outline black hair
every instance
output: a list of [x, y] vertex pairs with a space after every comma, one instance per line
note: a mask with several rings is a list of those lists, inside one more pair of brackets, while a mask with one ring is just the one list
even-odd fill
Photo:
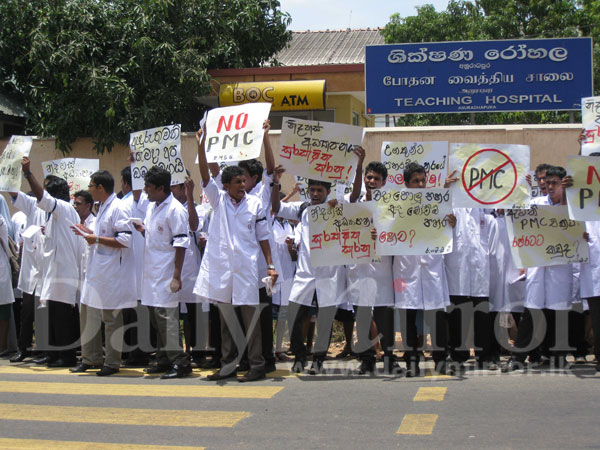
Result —
[[557, 166], [550, 166], [546, 171], [546, 178], [551, 177], [558, 177], [562, 180], [566, 175], [566, 171], [563, 167]]
[[312, 185], [318, 186], [322, 186], [326, 188], [329, 192], [331, 189], [331, 184], [332, 183], [319, 180], [308, 179], [308, 187], [310, 187]]
[[234, 177], [240, 176], [244, 176], [244, 172], [241, 166], [235, 166], [231, 165], [226, 167], [225, 168], [222, 172], [221, 180], [223, 184], [230, 184]]
[[132, 180], [131, 171], [131, 167], [129, 166], [127, 166], [123, 168], [121, 172], [121, 176], [124, 182], [128, 184], [130, 186], [132, 186]]
[[166, 170], [157, 166], [152, 166], [144, 176], [144, 182], [153, 185], [158, 188], [158, 187], [162, 186], [165, 194], [168, 195], [170, 194], [171, 174]]
[[426, 172], [423, 166], [415, 162], [410, 162], [405, 168], [403, 174], [403, 176], [405, 184], [408, 184], [414, 174], [420, 174], [418, 173], [426, 174]]
[[365, 171], [365, 175], [370, 171], [374, 172], [382, 176], [383, 180], [385, 181], [387, 179], [388, 173], [387, 169], [384, 164], [378, 161], [371, 161], [366, 167]]
[[49, 175], [44, 179], [48, 182], [45, 187], [46, 190], [52, 197], [66, 201], [70, 201], [69, 185], [65, 179], [58, 177], [54, 175]]
[[537, 174], [544, 171], [548, 171], [552, 166], [548, 164], [544, 163], [542, 163], [537, 166], [535, 170], [535, 174]]
[[257, 175], [257, 183], [261, 181], [263, 172], [263, 167], [261, 162], [255, 159], [249, 160], [243, 160], [238, 163], [238, 167], [246, 170], [251, 177]]
[[74, 199], [76, 197], [82, 197], [85, 203], [92, 205], [94, 204], [94, 201], [91, 195], [88, 191], [84, 190], [79, 190], [73, 195]]
[[106, 193], [111, 194], [114, 192], [114, 178], [109, 172], [105, 170], [100, 170], [102, 171], [97, 171], [92, 174], [90, 178], [92, 182], [96, 185], [102, 185]]

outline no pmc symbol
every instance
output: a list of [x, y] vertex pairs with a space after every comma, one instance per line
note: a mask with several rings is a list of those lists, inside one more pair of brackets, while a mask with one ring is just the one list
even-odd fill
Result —
[[462, 172], [461, 180], [466, 193], [472, 199], [480, 204], [489, 205], [499, 204], [511, 195], [515, 189], [517, 184], [517, 169], [514, 163], [509, 156], [499, 150], [491, 148], [478, 150], [468, 158], [465, 163]]

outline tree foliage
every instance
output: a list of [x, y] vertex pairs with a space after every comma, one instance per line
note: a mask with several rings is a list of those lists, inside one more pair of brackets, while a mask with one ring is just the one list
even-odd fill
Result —
[[[446, 10], [437, 12], [432, 5], [418, 7], [416, 16], [404, 17], [394, 14], [382, 32], [387, 43], [405, 43], [474, 40], [541, 38], [592, 36], [595, 42], [599, 42], [600, 29], [596, 25], [600, 20], [600, 0], [476, 0], [472, 1], [460, 0], [450, 0]], [[554, 111], [542, 112], [480, 113], [474, 115], [477, 124], [527, 123], [557, 123], [570, 121], [568, 113]], [[397, 124], [412, 125], [446, 125], [471, 123], [471, 114], [417, 114], [400, 118]], [[600, 56], [600, 44], [594, 43], [594, 86], [600, 86], [600, 71], [596, 62]]]
[[115, 142], [127, 142], [129, 132], [165, 124], [182, 123], [183, 130], [195, 130], [202, 109], [195, 99], [210, 92], [211, 86], [207, 68], [253, 67], [264, 64], [290, 40], [291, 34], [286, 28], [290, 20], [289, 15], [280, 11], [278, 0], [146, 0], [142, 2], [82, 0], [2, 0], [0, 6], [0, 82], [5, 88], [20, 93], [24, 99], [28, 115], [28, 131], [41, 136], [54, 136], [60, 149], [67, 152], [76, 137], [93, 136], [97, 152], [110, 151]]

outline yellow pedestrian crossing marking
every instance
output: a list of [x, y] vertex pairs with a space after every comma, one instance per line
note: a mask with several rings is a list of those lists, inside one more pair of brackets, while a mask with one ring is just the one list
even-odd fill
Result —
[[424, 378], [429, 378], [446, 379], [450, 379], [454, 378], [453, 376], [440, 374], [434, 370], [432, 369], [427, 368], [426, 370], [425, 368], [425, 373]]
[[75, 383], [41, 382], [27, 382], [1, 381], [0, 386], [0, 392], [15, 393], [54, 394], [79, 395], [122, 396], [161, 397], [228, 398], [242, 398], [269, 399], [284, 389], [283, 387], [263, 386], [237, 386], [215, 385], [143, 385], [121, 384]]
[[17, 404], [0, 404], [0, 419], [9, 420], [105, 424], [157, 426], [190, 427], [232, 427], [242, 420], [250, 416], [250, 412], [230, 411], [183, 410], [140, 409], [128, 408], [84, 407]]
[[438, 414], [406, 414], [399, 428], [396, 433], [403, 435], [431, 435], [438, 417]]
[[193, 450], [204, 450], [206, 447], [170, 446], [156, 445], [111, 443], [93, 442], [71, 441], [42, 440], [28, 439], [20, 439], [0, 438], [0, 448], [5, 449], [17, 449], [40, 450], [46, 450], [50, 448], [60, 448], [64, 450]]
[[444, 400], [445, 394], [447, 390], [447, 387], [420, 387], [412, 401], [419, 402], [436, 401], [440, 402]]

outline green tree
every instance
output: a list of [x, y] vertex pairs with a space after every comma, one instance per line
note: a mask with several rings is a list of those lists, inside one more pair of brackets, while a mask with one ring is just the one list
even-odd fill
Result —
[[266, 62], [290, 40], [292, 34], [286, 29], [291, 17], [281, 11], [277, 0], [148, 0], [143, 2], [82, 0], [3, 0], [0, 5], [0, 82], [6, 88], [22, 95], [29, 115], [27, 126], [29, 132], [42, 136], [55, 136], [58, 148], [67, 153], [71, 144], [77, 137], [92, 136], [97, 152], [110, 151], [115, 142], [126, 143], [130, 132], [164, 124], [181, 123], [184, 130], [191, 131], [196, 128], [202, 109], [196, 99], [210, 92], [212, 88], [207, 69], [257, 66]]
[[[417, 15], [404, 18], [395, 13], [382, 32], [386, 43], [403, 43], [472, 40], [590, 36], [596, 37], [600, 32], [596, 26], [600, 18], [600, 0], [476, 0], [472, 2], [461, 0], [450, 0], [446, 10], [438, 12], [431, 4], [417, 8]], [[480, 113], [474, 114], [475, 124], [527, 123], [560, 123], [569, 121], [569, 114], [564, 112], [550, 111], [544, 112]], [[454, 125], [471, 123], [471, 114], [417, 114], [398, 118], [396, 125]], [[596, 87], [600, 81], [600, 71], [594, 63], [594, 78]], [[600, 57], [600, 47], [594, 43], [594, 56]], [[578, 121], [580, 113], [575, 114]]]

